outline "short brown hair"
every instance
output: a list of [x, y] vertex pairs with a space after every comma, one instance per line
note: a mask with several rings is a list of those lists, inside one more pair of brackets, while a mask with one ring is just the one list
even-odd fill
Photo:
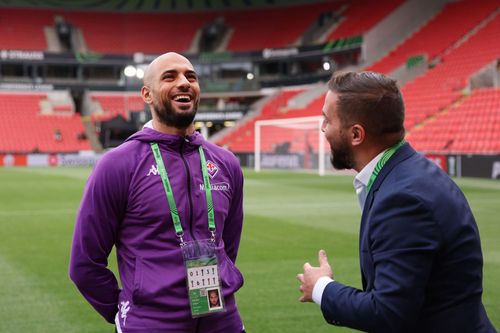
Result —
[[338, 98], [336, 108], [342, 126], [347, 127], [356, 124], [360, 124], [364, 127], [366, 132], [376, 140], [388, 134], [401, 134], [399, 139], [403, 139], [405, 131], [404, 126], [404, 119], [405, 111], [402, 96], [395, 80], [389, 78], [382, 74], [371, 72], [363, 72], [359, 73], [351, 72], [334, 74], [328, 84], [329, 89], [336, 94]]

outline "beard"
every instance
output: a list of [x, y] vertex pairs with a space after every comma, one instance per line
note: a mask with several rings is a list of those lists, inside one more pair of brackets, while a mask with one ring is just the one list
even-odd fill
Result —
[[343, 135], [342, 134], [339, 141], [336, 145], [331, 144], [331, 152], [330, 161], [333, 167], [338, 170], [349, 169], [353, 169], [354, 165], [354, 159], [352, 151]]
[[189, 111], [179, 112], [175, 109], [170, 101], [167, 101], [163, 104], [153, 106], [153, 110], [157, 116], [160, 122], [168, 126], [177, 128], [178, 129], [185, 129], [193, 123], [198, 108], [199, 100], [196, 100], [193, 105], [193, 109]]

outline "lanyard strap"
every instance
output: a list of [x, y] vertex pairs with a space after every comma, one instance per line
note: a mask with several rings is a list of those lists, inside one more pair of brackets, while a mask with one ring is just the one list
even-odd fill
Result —
[[[157, 143], [153, 142], [150, 143], [165, 191], [169, 206], [176, 234], [180, 238], [182, 243], [183, 230], [174, 197], [172, 189], [159, 147]], [[202, 171], [208, 211], [208, 228], [212, 235], [212, 239], [215, 239], [215, 220], [211, 189], [204, 152], [202, 146], [199, 146], [199, 151]]]
[[367, 194], [369, 193], [372, 186], [376, 179], [376, 178], [383, 167], [390, 158], [405, 142], [406, 141], [402, 140], [394, 146], [385, 151], [381, 158], [377, 163], [373, 171], [368, 183], [367, 188]]
[[202, 146], [199, 146], [199, 151], [202, 171], [204, 183], [204, 188], [206, 196], [206, 200], [208, 213], [208, 223], [209, 229], [212, 233], [213, 237], [214, 236], [213, 232], [215, 231], [215, 222], [213, 202], [212, 198], [210, 181], [208, 173], [206, 160]]

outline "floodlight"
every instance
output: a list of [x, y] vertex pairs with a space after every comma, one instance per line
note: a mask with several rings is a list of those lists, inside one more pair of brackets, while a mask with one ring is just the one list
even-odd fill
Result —
[[125, 67], [124, 72], [125, 76], [130, 77], [136, 76], [137, 71], [136, 67], [132, 66], [133, 65], [129, 65]]
[[136, 73], [136, 77], [139, 79], [143, 79], [144, 77], [144, 70], [140, 68], [137, 68]]

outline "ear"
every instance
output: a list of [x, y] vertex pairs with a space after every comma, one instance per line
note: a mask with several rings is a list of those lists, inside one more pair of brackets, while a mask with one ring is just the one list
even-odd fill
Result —
[[351, 135], [351, 142], [352, 146], [357, 146], [361, 145], [364, 141], [366, 136], [366, 132], [363, 126], [359, 124], [356, 124], [351, 127], [350, 133]]
[[152, 104], [152, 95], [149, 87], [145, 86], [144, 85], [141, 89], [141, 96], [143, 100], [146, 104]]

